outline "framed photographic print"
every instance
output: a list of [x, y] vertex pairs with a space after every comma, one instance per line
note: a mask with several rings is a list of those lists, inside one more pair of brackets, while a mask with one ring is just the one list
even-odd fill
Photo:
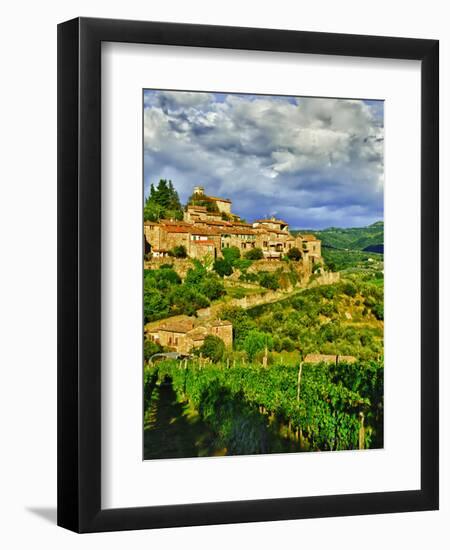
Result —
[[438, 509], [438, 41], [428, 40], [148, 22], [78, 18], [58, 26], [58, 525], [79, 532], [88, 532], [426, 510]]

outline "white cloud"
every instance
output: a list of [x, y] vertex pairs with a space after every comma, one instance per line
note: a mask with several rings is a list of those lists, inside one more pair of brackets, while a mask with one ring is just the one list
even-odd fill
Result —
[[[251, 196], [264, 207], [269, 198], [275, 210], [294, 216], [286, 206], [298, 200], [297, 212], [317, 207], [340, 209], [343, 217], [349, 214], [349, 206], [358, 205], [360, 212], [365, 210], [368, 224], [382, 215], [383, 153], [384, 128], [376, 110], [362, 101], [356, 100], [229, 95], [217, 96], [211, 94], [179, 92], [147, 92], [145, 96], [144, 125], [145, 169], [146, 186], [162, 177], [172, 178], [183, 199], [189, 195], [193, 185], [203, 183], [215, 193], [232, 197], [240, 195], [242, 204], [246, 203], [242, 197]], [[249, 204], [247, 214], [250, 218], [257, 206]], [[342, 225], [349, 225], [354, 216], [342, 221]], [[311, 209], [311, 220], [315, 217]]]

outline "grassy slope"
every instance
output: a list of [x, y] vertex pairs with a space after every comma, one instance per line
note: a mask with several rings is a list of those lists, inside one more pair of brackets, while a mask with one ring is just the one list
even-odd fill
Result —
[[[339, 228], [333, 227], [322, 230], [317, 230], [309, 231], [321, 239], [323, 247], [340, 249], [363, 250], [369, 246], [382, 245], [384, 241], [384, 223], [380, 221], [366, 227], [356, 228]], [[295, 232], [307, 232], [304, 230], [292, 231]]]

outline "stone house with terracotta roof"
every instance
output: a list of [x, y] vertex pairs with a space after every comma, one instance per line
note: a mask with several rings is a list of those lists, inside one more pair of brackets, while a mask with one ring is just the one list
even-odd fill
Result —
[[196, 324], [191, 318], [187, 317], [182, 319], [174, 320], [169, 319], [146, 329], [146, 334], [149, 339], [169, 350], [185, 354], [190, 353], [193, 349], [201, 347], [207, 335], [214, 335], [222, 339], [226, 347], [231, 348], [233, 343], [233, 329], [231, 321], [217, 320], [211, 321], [204, 324]]

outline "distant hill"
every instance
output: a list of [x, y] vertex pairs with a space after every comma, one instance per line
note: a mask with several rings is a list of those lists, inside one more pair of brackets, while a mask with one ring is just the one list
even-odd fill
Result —
[[370, 245], [363, 249], [363, 251], [368, 252], [370, 252], [382, 254], [384, 253], [384, 245], [382, 244], [378, 244], [374, 245]]
[[368, 252], [383, 253], [384, 243], [384, 222], [379, 221], [366, 227], [356, 228], [345, 228], [331, 227], [324, 230], [294, 230], [292, 233], [310, 232], [317, 236], [322, 242], [322, 247], [344, 250], [359, 250]]

